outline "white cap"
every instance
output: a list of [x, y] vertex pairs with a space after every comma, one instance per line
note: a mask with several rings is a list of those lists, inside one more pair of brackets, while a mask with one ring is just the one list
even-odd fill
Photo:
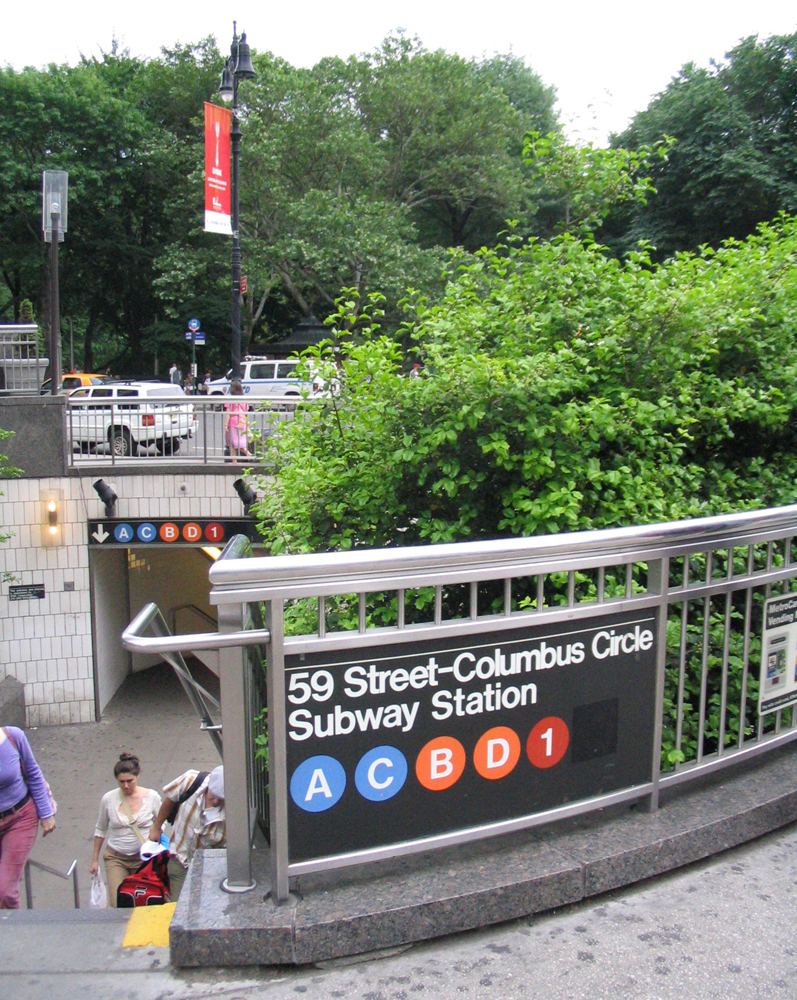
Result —
[[160, 842], [155, 842], [147, 839], [140, 847], [139, 854], [143, 861], [148, 861], [153, 857], [169, 849]]
[[219, 765], [210, 773], [207, 790], [214, 798], [224, 799], [224, 772], [223, 765]]

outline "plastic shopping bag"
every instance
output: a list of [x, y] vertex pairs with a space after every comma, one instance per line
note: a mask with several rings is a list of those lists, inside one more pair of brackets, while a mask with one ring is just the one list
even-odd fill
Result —
[[107, 889], [101, 873], [98, 869], [97, 873], [92, 874], [90, 898], [90, 904], [91, 908], [103, 909], [108, 907]]

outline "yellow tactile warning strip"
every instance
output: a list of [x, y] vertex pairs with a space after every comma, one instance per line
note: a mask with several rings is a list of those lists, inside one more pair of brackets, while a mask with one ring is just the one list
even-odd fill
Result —
[[133, 907], [122, 944], [123, 947], [169, 947], [169, 927], [177, 904], [176, 902], [155, 906]]

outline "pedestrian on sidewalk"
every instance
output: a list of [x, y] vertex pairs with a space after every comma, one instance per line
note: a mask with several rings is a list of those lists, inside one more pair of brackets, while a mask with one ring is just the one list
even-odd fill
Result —
[[46, 783], [23, 731], [16, 727], [1, 727], [0, 732], [0, 909], [19, 909], [19, 882], [36, 838], [37, 828], [40, 823], [44, 837], [55, 829], [54, 806]]
[[163, 802], [157, 817], [149, 833], [149, 839], [156, 842], [160, 840], [163, 823], [172, 822], [173, 830], [169, 848], [171, 854], [168, 867], [172, 902], [178, 900], [190, 864], [197, 848], [219, 848], [226, 845], [226, 827], [223, 766], [218, 766], [208, 775], [191, 768], [163, 788]]
[[141, 866], [140, 848], [146, 841], [161, 805], [161, 797], [157, 791], [139, 786], [140, 762], [134, 755], [123, 752], [113, 769], [119, 786], [106, 793], [101, 801], [94, 837], [94, 851], [89, 871], [93, 875], [98, 872], [100, 851], [107, 836], [106, 849], [104, 855], [109, 906], [117, 906], [117, 889], [126, 876], [136, 872]]
[[244, 390], [240, 380], [235, 379], [230, 384], [230, 397], [236, 398], [224, 404], [225, 415], [224, 420], [224, 431], [225, 443], [228, 448], [233, 464], [237, 464], [238, 456], [250, 457], [248, 447], [248, 422], [247, 413], [249, 409], [248, 404], [238, 397], [244, 397]]

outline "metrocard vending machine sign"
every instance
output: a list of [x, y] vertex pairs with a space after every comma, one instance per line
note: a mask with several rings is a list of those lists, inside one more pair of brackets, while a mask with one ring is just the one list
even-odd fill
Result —
[[656, 621], [652, 614], [637, 612], [551, 627], [523, 628], [444, 640], [285, 658], [290, 859], [296, 861], [404, 841], [524, 816], [576, 800], [648, 782], [651, 774], [655, 678]]
[[769, 599], [765, 604], [764, 627], [759, 692], [759, 714], [763, 715], [797, 703], [797, 594]]

